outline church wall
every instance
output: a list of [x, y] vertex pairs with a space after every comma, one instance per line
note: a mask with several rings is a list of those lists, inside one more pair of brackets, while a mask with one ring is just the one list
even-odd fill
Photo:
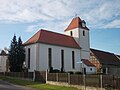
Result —
[[70, 33], [71, 35], [71, 30], [73, 34], [72, 37], [74, 37], [75, 41], [80, 45], [79, 38], [79, 28], [77, 28], [67, 31], [64, 32], [65, 35], [71, 36]]
[[36, 70], [36, 44], [33, 44], [25, 46], [26, 60], [26, 66], [28, 67], [28, 48], [30, 48], [30, 69], [28, 69], [29, 71], [30, 72]]
[[[90, 57], [90, 49], [89, 36], [89, 31], [87, 30], [82, 29], [78, 30], [80, 31], [80, 36], [78, 37], [80, 37], [79, 41], [80, 39], [79, 44], [80, 45], [82, 50], [81, 55], [82, 53], [82, 59], [88, 59], [89, 61]], [[83, 36], [83, 31], [85, 31], [85, 36]]]
[[[87, 30], [82, 29], [78, 30], [80, 31], [80, 40], [79, 38], [80, 42], [81, 43], [79, 43], [82, 48], [82, 50], [90, 51], [90, 47], [89, 38], [89, 31]], [[85, 36], [83, 36], [83, 31], [85, 31]]]
[[[40, 49], [39, 54], [39, 69], [40, 71], [44, 71], [44, 70], [48, 69], [48, 48], [51, 48], [52, 50], [52, 65], [53, 69], [57, 69], [61, 70], [61, 50], [64, 50], [64, 67], [65, 71], [80, 71], [80, 64], [77, 64], [76, 62], [80, 61], [81, 60], [80, 57], [80, 49], [77, 49], [65, 47], [52, 45], [44, 44], [39, 44], [39, 51]], [[75, 69], [72, 68], [72, 51], [76, 52], [75, 53], [75, 65]]]
[[[65, 34], [71, 36], [70, 33], [71, 35], [71, 30], [73, 34], [74, 35], [72, 35], [77, 43], [80, 45], [81, 49], [82, 49], [81, 54], [82, 59], [88, 59], [89, 61], [90, 57], [90, 49], [89, 36], [89, 30], [79, 29], [81, 28], [77, 28], [67, 31], [64, 32]], [[83, 36], [83, 31], [85, 31], [85, 36]]]
[[81, 58], [84, 59], [90, 60], [90, 52], [88, 51], [81, 50]]
[[77, 28], [67, 31], [64, 32], [65, 35], [71, 36], [70, 34], [71, 30], [73, 34], [72, 36], [76, 38], [79, 38], [79, 33], [78, 28]]

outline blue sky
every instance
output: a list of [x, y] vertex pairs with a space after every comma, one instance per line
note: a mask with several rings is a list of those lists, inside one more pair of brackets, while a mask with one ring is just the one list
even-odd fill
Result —
[[12, 38], [15, 33], [18, 37], [21, 36], [24, 43], [27, 39], [28, 39], [36, 32], [41, 28], [56, 32], [63, 33], [64, 30], [75, 16], [76, 13], [78, 17], [79, 16], [81, 17], [80, 18], [85, 20], [90, 30], [90, 44], [91, 48], [102, 50], [113, 53], [120, 54], [120, 4], [119, 6], [120, 0], [43, 0], [0, 0], [0, 49], [2, 49], [5, 47], [9, 48], [11, 40]]

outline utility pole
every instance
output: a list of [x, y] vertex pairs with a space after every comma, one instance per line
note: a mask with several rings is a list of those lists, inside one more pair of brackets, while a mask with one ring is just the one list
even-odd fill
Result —
[[84, 89], [85, 90], [86, 90], [86, 80], [85, 69], [83, 60], [80, 61], [76, 63], [81, 64], [82, 64], [82, 69], [83, 77]]
[[84, 86], [84, 90], [86, 90], [86, 74], [85, 76], [86, 72], [84, 64], [84, 61], [82, 60], [83, 73], [83, 78]]
[[84, 86], [84, 90], [86, 90], [86, 80], [85, 69], [84, 65], [83, 64], [83, 78]]
[[101, 69], [101, 73], [100, 78], [101, 86], [101, 90], [102, 90], [103, 86], [102, 85], [103, 80], [102, 82], [102, 78], [103, 79], [102, 75], [103, 71], [102, 73], [102, 67]]

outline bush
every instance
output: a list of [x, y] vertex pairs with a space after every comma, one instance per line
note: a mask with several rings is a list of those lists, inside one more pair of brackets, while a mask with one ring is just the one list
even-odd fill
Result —
[[70, 71], [67, 73], [74, 74], [74, 72], [72, 71]]
[[60, 73], [60, 70], [56, 69], [55, 69], [51, 72], [54, 73]]
[[75, 74], [82, 74], [82, 72], [75, 72]]
[[52, 73], [53, 71], [53, 67], [51, 67], [50, 66], [49, 73]]

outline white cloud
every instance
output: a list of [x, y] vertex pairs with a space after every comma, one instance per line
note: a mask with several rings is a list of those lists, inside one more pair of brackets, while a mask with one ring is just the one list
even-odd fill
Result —
[[62, 33], [67, 27], [70, 22], [70, 20], [64, 20], [62, 21], [56, 21], [58, 22], [52, 21], [46, 21], [48, 22], [39, 23], [32, 25], [28, 26], [27, 30], [26, 31], [26, 32], [30, 32], [37, 31], [41, 29], [49, 30], [52, 31]]
[[[93, 6], [91, 5], [95, 6], [90, 8], [92, 9], [88, 9], [89, 11], [83, 13], [82, 16], [86, 21], [87, 19], [87, 21], [89, 25], [89, 27], [94, 28], [105, 28], [104, 26], [114, 20], [119, 20], [120, 18], [119, 19], [120, 14], [119, 10], [120, 12], [120, 7], [119, 3], [120, 1], [118, 0], [113, 0], [115, 1], [111, 0], [107, 1], [103, 0], [96, 2], [98, 1], [94, 0], [93, 4], [90, 4], [90, 2], [87, 4], [89, 5]], [[111, 28], [116, 28], [116, 25], [115, 25]]]
[[[60, 1], [56, 0], [51, 1], [49, 0], [21, 0], [0, 0], [0, 21], [10, 21], [27, 22], [31, 22], [39, 20], [48, 20], [59, 19], [65, 17], [71, 16], [73, 13], [73, 9], [75, 8], [69, 7], [73, 5], [72, 0], [71, 0], [66, 3], [66, 0], [65, 2], [62, 0], [58, 0]], [[75, 0], [75, 2], [78, 2], [78, 0]]]
[[[0, 0], [0, 22], [12, 22], [31, 23], [32, 21], [33, 25], [29, 26], [27, 30], [28, 31], [34, 31], [36, 28], [41, 26], [41, 28], [43, 27], [53, 29], [53, 27], [56, 29], [62, 29], [69, 23], [65, 24], [63, 23], [66, 22], [67, 22], [74, 17], [75, 13], [79, 14], [77, 15], [79, 16], [86, 21], [88, 26], [92, 28], [107, 28], [107, 26], [110, 26], [113, 28], [118, 28], [120, 24], [116, 23], [120, 20], [119, 15], [120, 17], [120, 4], [119, 6], [120, 1], [118, 0], [96, 0], [43, 0], [45, 1], [41, 0]], [[34, 22], [38, 22], [35, 26]], [[111, 26], [110, 23], [115, 23]], [[110, 22], [113, 21], [115, 22]], [[45, 23], [42, 23], [43, 22]]]
[[104, 26], [103, 28], [120, 28], [120, 20], [115, 20], [111, 22]]

